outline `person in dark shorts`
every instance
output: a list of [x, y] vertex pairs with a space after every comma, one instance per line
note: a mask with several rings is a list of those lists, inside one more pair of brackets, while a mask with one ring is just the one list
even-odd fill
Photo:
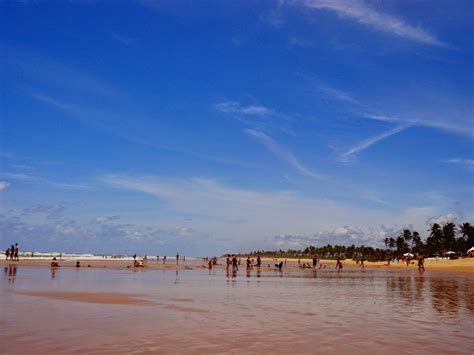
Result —
[[231, 264], [232, 262], [232, 267], [233, 271], [238, 271], [238, 261], [235, 255], [232, 255]]

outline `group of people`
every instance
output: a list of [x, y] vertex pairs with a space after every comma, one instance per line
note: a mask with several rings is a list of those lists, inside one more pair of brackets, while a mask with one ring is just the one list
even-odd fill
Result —
[[[241, 263], [241, 257], [237, 258], [233, 253], [232, 257], [229, 253], [226, 259], [226, 270], [229, 270], [232, 265], [232, 271], [238, 271]], [[253, 258], [247, 257], [246, 262], [246, 270], [249, 271], [251, 270], [255, 267], [260, 270], [262, 263], [260, 256], [261, 255], [258, 255], [256, 261]], [[218, 258], [214, 257], [210, 259], [208, 263], [209, 269], [212, 269], [213, 265], [217, 265], [217, 259]], [[281, 267], [280, 265], [280, 269], [281, 271]]]
[[[417, 260], [418, 271], [425, 271], [424, 264], [425, 256], [421, 253], [417, 253], [413, 260]], [[405, 262], [408, 267], [410, 265], [412, 261], [412, 257], [409, 255], [405, 255], [407, 256], [396, 257], [397, 263], [401, 262]], [[395, 259], [391, 256], [387, 257], [387, 262], [386, 266], [390, 266], [390, 262]]]
[[6, 260], [10, 260], [9, 259], [13, 261], [14, 260], [19, 261], [19, 247], [18, 243], [15, 243], [15, 245], [11, 245], [10, 247], [6, 249], [5, 253], [6, 257]]

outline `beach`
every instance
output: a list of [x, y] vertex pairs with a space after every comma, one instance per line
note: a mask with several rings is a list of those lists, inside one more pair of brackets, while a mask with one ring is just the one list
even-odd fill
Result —
[[[467, 258], [451, 260], [438, 258], [425, 259], [425, 269], [432, 271], [438, 271], [470, 274], [474, 274], [474, 258]], [[61, 261], [61, 265], [68, 267], [75, 266], [77, 259], [81, 262], [83, 267], [89, 266], [94, 268], [121, 267], [133, 267], [133, 260], [113, 259], [92, 259], [82, 260], [78, 258]], [[178, 264], [170, 257], [164, 265], [163, 260], [150, 259], [145, 265], [146, 268], [159, 269], [209, 268], [207, 262], [201, 259], [189, 258], [187, 263], [180, 262]], [[391, 262], [388, 267], [386, 261], [374, 262], [365, 261], [363, 265], [367, 268], [388, 269], [415, 270], [418, 268], [416, 261], [412, 261], [408, 267], [405, 262]], [[273, 265], [282, 261], [287, 263], [286, 267], [294, 268], [298, 266], [298, 259], [294, 258], [262, 258], [262, 271], [264, 272], [270, 268], [273, 272]], [[0, 264], [45, 265], [50, 265], [51, 259], [42, 260], [27, 258], [22, 259], [20, 262], [14, 261], [1, 260]], [[355, 260], [346, 259], [342, 261], [344, 266], [360, 268]], [[335, 267], [336, 260], [327, 260], [323, 259], [319, 262], [327, 267]], [[225, 268], [225, 260], [221, 259], [218, 265], [214, 266], [220, 269]], [[302, 258], [300, 263], [311, 263], [312, 259]], [[245, 258], [241, 258], [243, 268], [245, 262]]]
[[247, 271], [243, 268], [237, 272], [227, 271], [221, 264], [211, 270], [200, 260], [191, 260], [184, 265], [169, 262], [165, 265], [151, 261], [144, 268], [133, 268], [130, 261], [85, 261], [76, 269], [74, 261], [60, 262], [61, 268], [50, 268], [46, 261], [1, 262], [4, 270], [0, 290], [2, 332], [0, 344], [1, 354], [42, 352], [99, 354], [108, 353], [245, 353], [284, 354], [296, 351], [303, 353], [414, 353], [471, 353], [473, 342], [471, 333], [474, 311], [474, 282], [470, 273], [454, 271], [431, 270], [428, 263], [426, 273], [420, 273], [412, 267], [353, 267], [346, 261], [342, 271], [335, 271], [334, 261], [324, 261], [325, 268], [318, 270], [305, 270], [297, 268], [297, 260], [287, 260], [287, 266], [280, 272], [266, 266], [275, 260], [264, 260], [262, 269]]

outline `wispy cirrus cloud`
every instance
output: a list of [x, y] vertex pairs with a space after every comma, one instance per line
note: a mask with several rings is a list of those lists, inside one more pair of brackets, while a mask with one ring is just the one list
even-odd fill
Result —
[[470, 169], [474, 169], [474, 159], [456, 158], [450, 158], [452, 159], [446, 159], [441, 161], [444, 163], [457, 165]]
[[225, 113], [231, 113], [247, 115], [264, 116], [270, 115], [274, 112], [272, 110], [264, 106], [258, 105], [241, 105], [241, 103], [236, 101], [224, 101], [216, 104], [214, 106], [217, 111]]
[[401, 125], [403, 126], [398, 126], [392, 129], [375, 136], [369, 138], [360, 142], [354, 146], [349, 149], [340, 156], [340, 162], [348, 162], [350, 157], [362, 151], [367, 149], [373, 145], [389, 137], [399, 133], [407, 129], [410, 125]]
[[0, 172], [0, 176], [7, 179], [20, 181], [32, 183], [45, 184], [56, 188], [68, 190], [78, 190], [85, 191], [94, 189], [92, 186], [83, 184], [64, 182], [50, 179], [45, 177], [20, 173]]
[[393, 15], [380, 12], [370, 7], [362, 1], [352, 0], [309, 0], [304, 3], [306, 7], [313, 9], [333, 11], [342, 18], [347, 18], [355, 20], [359, 23], [375, 30], [387, 33], [421, 43], [441, 47], [447, 47], [447, 44], [440, 40], [434, 35], [425, 30], [420, 27], [416, 27], [407, 23], [403, 20]]
[[248, 134], [248, 135], [262, 143], [265, 147], [275, 155], [286, 162], [302, 174], [316, 179], [322, 179], [323, 177], [321, 174], [317, 173], [303, 164], [289, 151], [280, 146], [279, 144], [270, 137], [264, 133], [251, 129], [247, 129], [243, 131]]

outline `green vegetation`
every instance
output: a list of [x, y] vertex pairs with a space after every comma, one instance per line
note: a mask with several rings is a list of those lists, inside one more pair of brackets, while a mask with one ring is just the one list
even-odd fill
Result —
[[268, 251], [258, 250], [244, 255], [254, 256], [259, 255], [263, 257], [288, 258], [309, 258], [313, 255], [317, 255], [321, 258], [326, 259], [335, 259], [339, 257], [343, 258], [356, 259], [362, 257], [366, 260], [371, 261], [377, 261], [386, 260], [389, 256], [398, 257], [406, 253], [410, 252], [414, 254], [420, 253], [426, 256], [440, 256], [449, 251], [453, 251], [457, 253], [465, 253], [470, 247], [474, 246], [474, 227], [469, 223], [463, 223], [458, 227], [453, 223], [448, 223], [442, 225], [435, 223], [430, 226], [429, 235], [424, 242], [419, 233], [408, 229], [403, 230], [396, 238], [385, 238], [384, 242], [387, 248], [385, 249], [362, 246], [328, 245], [320, 247], [310, 246], [302, 250], [293, 250], [295, 249]]

